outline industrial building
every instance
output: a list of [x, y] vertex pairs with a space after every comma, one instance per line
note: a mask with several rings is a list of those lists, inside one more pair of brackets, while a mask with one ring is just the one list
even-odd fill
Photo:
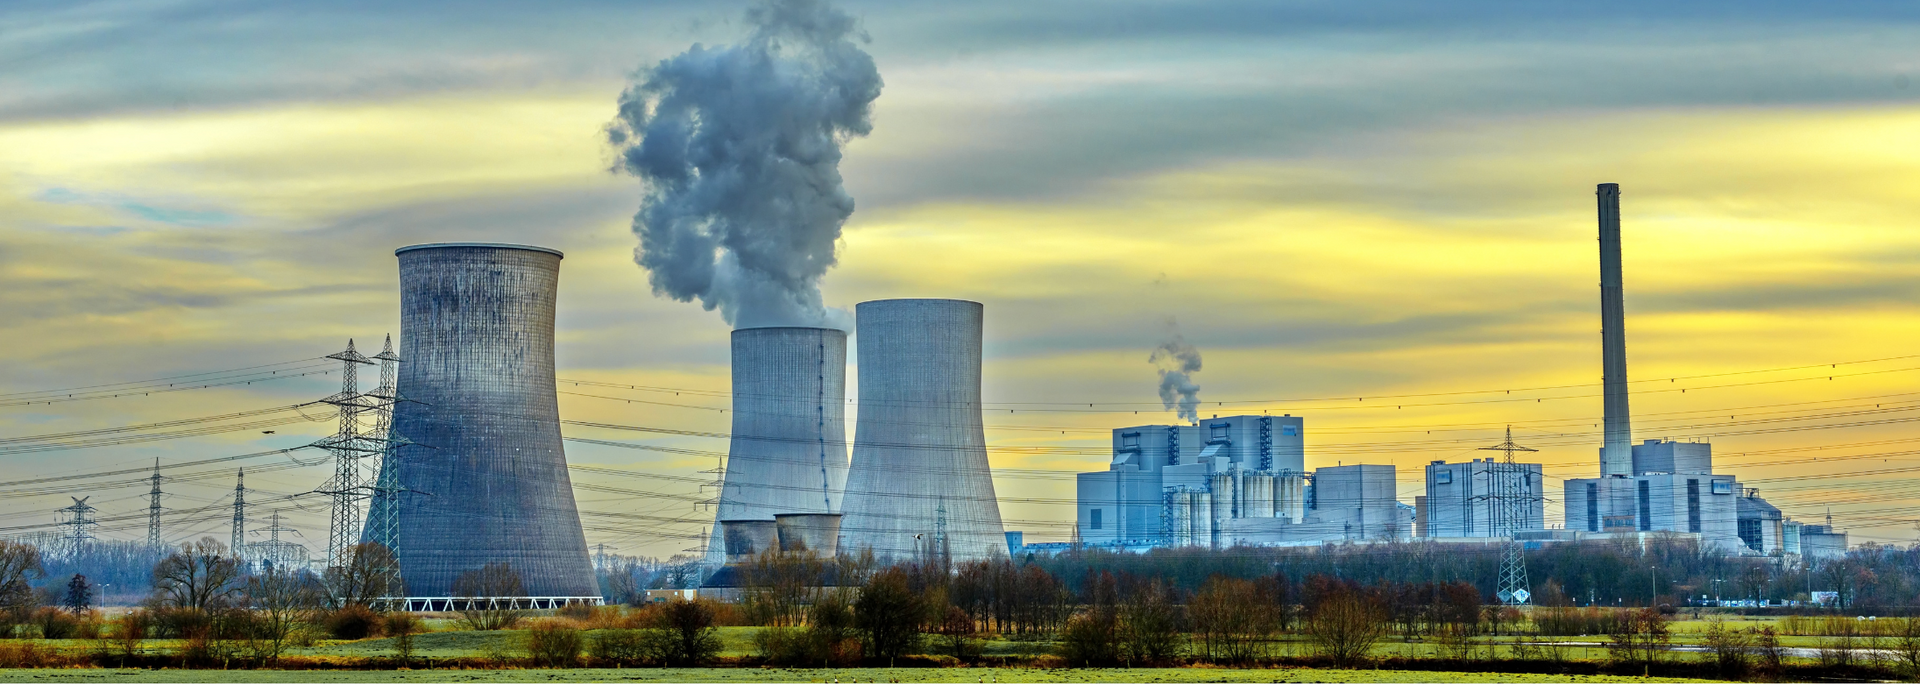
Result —
[[1301, 417], [1244, 415], [1203, 419], [1192, 425], [1147, 425], [1113, 430], [1113, 456], [1108, 470], [1077, 475], [1077, 533], [1082, 544], [1131, 549], [1165, 546], [1202, 546], [1220, 548], [1238, 545], [1306, 543], [1408, 536], [1412, 523], [1396, 500], [1393, 466], [1363, 465], [1328, 467], [1309, 473], [1304, 466], [1304, 425]]
[[[1542, 466], [1536, 463], [1506, 463], [1492, 457], [1457, 464], [1436, 460], [1425, 467], [1425, 495], [1416, 498], [1415, 535], [1423, 538], [1478, 537], [1506, 537], [1518, 531], [1545, 529]], [[1517, 516], [1509, 514], [1513, 509], [1521, 512]]]
[[392, 431], [409, 442], [394, 457], [395, 479], [403, 491], [396, 508], [395, 552], [407, 594], [407, 604], [447, 609], [458, 577], [492, 563], [505, 563], [518, 573], [525, 593], [526, 605], [552, 606], [569, 602], [599, 603], [601, 598], [574, 500], [560, 431], [553, 354], [555, 300], [562, 253], [548, 248], [509, 244], [445, 243], [408, 246], [395, 251], [400, 267], [402, 357]]
[[1627, 369], [1620, 219], [1620, 187], [1610, 182], [1596, 188], [1599, 235], [1604, 415], [1599, 477], [1570, 479], [1564, 482], [1565, 528], [1577, 532], [1608, 533], [1677, 532], [1698, 535], [1703, 545], [1729, 552], [1763, 554], [1787, 551], [1785, 522], [1777, 508], [1750, 494], [1743, 496], [1735, 477], [1713, 473], [1711, 444], [1660, 439], [1632, 443]]
[[1006, 558], [1007, 547], [986, 450], [981, 411], [981, 372], [984, 310], [978, 302], [940, 299], [898, 299], [863, 302], [855, 307], [859, 392], [852, 459], [846, 485], [840, 548], [852, 553], [868, 548], [879, 558], [907, 559], [932, 555], [954, 562]]
[[777, 516], [792, 514], [839, 514], [849, 465], [844, 426], [847, 334], [842, 330], [805, 327], [767, 327], [735, 330], [731, 336], [733, 413], [730, 443], [707, 561], [717, 566], [727, 545], [723, 529], [728, 521], [764, 521], [770, 526]]

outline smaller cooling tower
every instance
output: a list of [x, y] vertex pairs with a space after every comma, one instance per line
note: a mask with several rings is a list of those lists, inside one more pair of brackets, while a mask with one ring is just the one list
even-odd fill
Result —
[[953, 562], [1006, 558], [1007, 549], [985, 445], [980, 403], [983, 306], [976, 302], [934, 299], [901, 299], [864, 302], [856, 307], [859, 391], [855, 446], [847, 482], [842, 549], [852, 552], [865, 548], [881, 558], [910, 559], [928, 546], [915, 538], [942, 540]]
[[841, 514], [792, 513], [788, 514], [776, 514], [775, 519], [780, 549], [784, 552], [796, 552], [811, 551], [820, 556], [830, 558], [836, 556], [841, 524]]
[[844, 423], [845, 396], [846, 333], [840, 330], [804, 327], [769, 327], [732, 331], [732, 435], [716, 520], [774, 520], [777, 515], [793, 513], [839, 513], [848, 460]]
[[751, 561], [755, 556], [778, 547], [777, 537], [778, 532], [775, 520], [726, 520], [720, 522], [727, 565], [736, 565]]

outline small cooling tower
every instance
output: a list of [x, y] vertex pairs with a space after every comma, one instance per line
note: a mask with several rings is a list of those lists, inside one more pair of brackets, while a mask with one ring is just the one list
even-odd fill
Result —
[[902, 299], [865, 302], [856, 307], [859, 393], [855, 443], [846, 492], [841, 548], [848, 553], [870, 548], [877, 557], [908, 560], [930, 548], [944, 549], [955, 562], [1007, 557], [1007, 548], [986, 451], [980, 404], [983, 306], [976, 302], [935, 299]]

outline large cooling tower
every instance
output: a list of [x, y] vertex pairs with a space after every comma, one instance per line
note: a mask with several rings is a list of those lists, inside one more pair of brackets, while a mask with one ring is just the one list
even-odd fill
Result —
[[977, 302], [931, 299], [874, 300], [856, 306], [859, 393], [856, 435], [841, 532], [843, 553], [870, 547], [878, 557], [906, 560], [928, 548], [945, 547], [955, 562], [1006, 556], [1006, 543], [985, 448], [980, 404], [983, 307]]
[[561, 253], [547, 248], [501, 244], [445, 243], [408, 246], [395, 251], [400, 263], [402, 359], [397, 391], [406, 400], [394, 407], [393, 430], [413, 443], [398, 452], [398, 486], [406, 489], [397, 508], [397, 554], [409, 597], [451, 597], [456, 577], [494, 562], [505, 562], [519, 573], [527, 597], [600, 597], [573, 496], [559, 429], [553, 357], [555, 302]]
[[[844, 419], [845, 401], [846, 333], [840, 330], [802, 327], [772, 327], [735, 330], [732, 334], [732, 381], [733, 405], [732, 436], [716, 521], [773, 520], [775, 515], [799, 513], [839, 513], [848, 465]], [[719, 551], [724, 544], [712, 543], [709, 551]], [[716, 523], [715, 540], [719, 542], [720, 526]]]

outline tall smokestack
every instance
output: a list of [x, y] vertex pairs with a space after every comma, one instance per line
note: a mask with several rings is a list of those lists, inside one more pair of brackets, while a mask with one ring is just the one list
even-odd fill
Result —
[[1604, 406], [1604, 439], [1601, 451], [1601, 476], [1632, 475], [1631, 436], [1624, 322], [1619, 198], [1619, 184], [1605, 183], [1597, 186], [1602, 311]]

